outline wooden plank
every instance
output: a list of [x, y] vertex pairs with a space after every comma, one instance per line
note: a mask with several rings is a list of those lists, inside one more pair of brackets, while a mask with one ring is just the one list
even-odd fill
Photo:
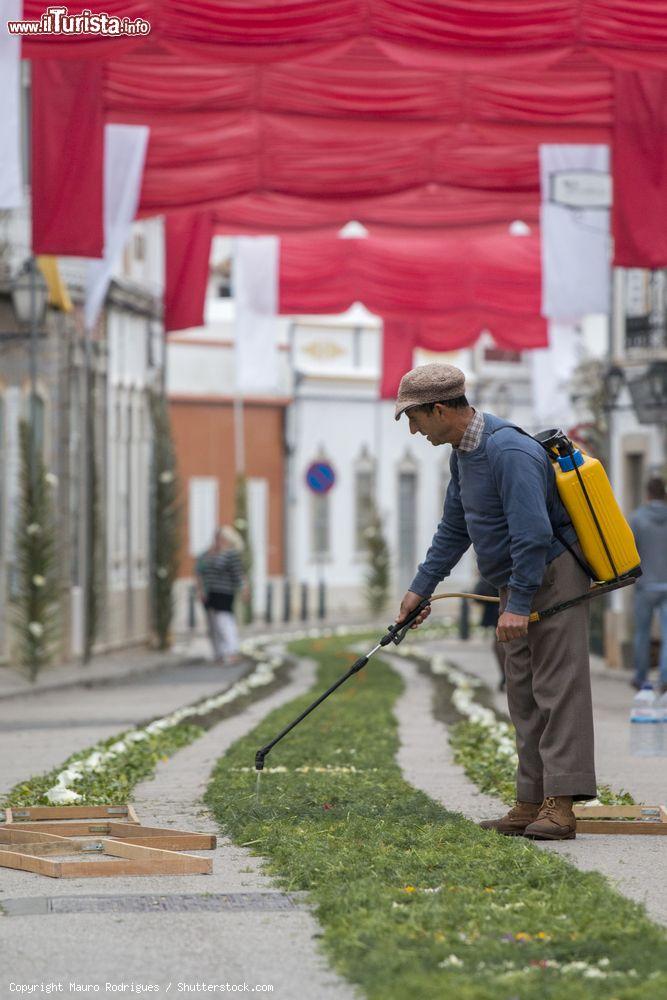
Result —
[[[75, 836], [108, 835], [111, 823], [102, 821], [92, 822], [66, 821], [62, 822], [38, 821], [40, 822], [22, 822], [18, 824], [13, 824], [14, 828], [34, 832], [41, 832], [68, 837]], [[138, 829], [133, 826], [133, 830]]]
[[577, 833], [586, 834], [646, 835], [667, 835], [667, 824], [662, 822], [599, 820], [585, 820], [577, 819]]
[[16, 823], [82, 819], [118, 819], [138, 825], [139, 821], [132, 806], [121, 806], [103, 805], [101, 806], [32, 806], [20, 808], [11, 808], [6, 810], [6, 824]]
[[[61, 843], [45, 842], [26, 842], [19, 845], [9, 844], [0, 844], [0, 852], [10, 852], [40, 856], [49, 855], [65, 856], [71, 854], [77, 854], [86, 851], [93, 844], [100, 844], [100, 854], [102, 850], [100, 841], [76, 841], [63, 838]], [[16, 849], [20, 846], [20, 850]]]
[[136, 827], [129, 824], [115, 823], [110, 823], [107, 835], [127, 842], [138, 843], [144, 843], [148, 846], [165, 847], [171, 849], [169, 845], [165, 843], [158, 844], [157, 840], [163, 841], [171, 839], [174, 844], [174, 849], [197, 850], [214, 850], [218, 841], [215, 835], [163, 828], [157, 828], [142, 826]]
[[140, 825], [110, 822], [104, 823], [68, 821], [62, 823], [42, 821], [35, 823], [12, 824], [12, 829], [24, 831], [30, 835], [30, 839], [37, 840], [35, 833], [73, 837], [88, 836], [96, 836], [112, 837], [136, 843], [153, 844], [159, 848], [194, 850], [214, 850], [218, 839], [212, 834], [204, 834], [161, 828], [145, 827]]
[[147, 838], [137, 836], [133, 837], [124, 835], [118, 840], [127, 844], [149, 846], [157, 848], [175, 851], [214, 850], [216, 846], [216, 837], [211, 835], [193, 834], [166, 833], [162, 835], [154, 835]]
[[212, 861], [208, 858], [202, 858], [189, 854], [135, 844], [129, 844], [123, 841], [113, 841], [105, 838], [102, 842], [106, 853], [116, 857], [141, 861], [155, 864], [154, 874], [180, 872], [198, 874], [196, 873], [210, 874], [212, 870]]
[[117, 859], [106, 861], [99, 860], [88, 862], [64, 862], [56, 863], [57, 871], [55, 877], [66, 878], [148, 876], [211, 874], [211, 860], [204, 858], [195, 858], [197, 866], [188, 861], [183, 860], [186, 856], [175, 854], [176, 861], [168, 862], [142, 861], [130, 859]]
[[660, 814], [664, 807], [658, 806], [618, 806], [601, 805], [597, 806], [575, 806], [573, 811], [578, 819], [597, 818], [606, 818], [613, 819], [617, 818], [640, 819], [645, 816], [655, 817], [656, 821], [660, 821]]
[[35, 833], [73, 837], [88, 836], [99, 836], [112, 837], [133, 842], [151, 844], [159, 839], [160, 843], [154, 845], [163, 848], [194, 850], [212, 850], [216, 848], [217, 839], [215, 835], [121, 823], [91, 823], [71, 821], [60, 823], [42, 821], [38, 823], [29, 823], [13, 824], [12, 828], [30, 833], [30, 839], [36, 840]]
[[23, 843], [48, 842], [68, 843], [72, 842], [67, 838], [62, 836], [46, 833], [40, 830], [36, 831], [19, 829], [13, 826], [11, 828], [5, 829], [0, 828], [0, 844], [15, 845], [19, 845]]
[[[110, 856], [110, 860], [73, 861], [49, 861], [37, 855], [9, 850], [0, 850], [0, 866], [21, 870], [56, 878], [105, 877], [163, 875], [209, 874], [213, 871], [211, 859], [135, 845], [126, 845], [119, 842], [102, 841], [103, 853]], [[71, 844], [67, 852], [58, 847], [55, 852], [71, 853]]]
[[60, 877], [58, 869], [58, 864], [33, 855], [7, 851], [2, 851], [0, 854], [0, 867], [16, 869], [43, 875], [50, 877]]

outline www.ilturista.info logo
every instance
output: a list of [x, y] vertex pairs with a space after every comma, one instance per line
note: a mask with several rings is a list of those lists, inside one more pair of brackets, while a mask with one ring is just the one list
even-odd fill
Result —
[[94, 13], [88, 8], [77, 14], [70, 14], [66, 6], [49, 6], [38, 20], [7, 21], [9, 34], [26, 35], [100, 35], [111, 36], [134, 35], [148, 35], [151, 30], [151, 24], [143, 18], [132, 19], [103, 13]]

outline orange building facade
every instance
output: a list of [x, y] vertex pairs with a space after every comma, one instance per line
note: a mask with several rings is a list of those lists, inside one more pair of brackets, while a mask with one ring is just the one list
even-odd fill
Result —
[[[207, 524], [211, 517], [211, 503], [216, 507], [214, 519], [216, 524], [233, 523], [235, 516], [236, 459], [235, 449], [236, 431], [233, 396], [171, 395], [170, 400], [171, 422], [184, 501], [184, 524], [179, 577], [192, 579], [194, 567], [193, 534], [197, 532], [196, 513], [191, 508], [193, 501], [192, 483], [206, 482], [212, 487], [207, 512]], [[268, 576], [280, 576], [284, 574], [285, 468], [284, 428], [287, 399], [254, 398], [243, 403], [243, 446], [246, 479], [265, 481], [266, 508], [265, 513], [266, 553], [266, 568]]]

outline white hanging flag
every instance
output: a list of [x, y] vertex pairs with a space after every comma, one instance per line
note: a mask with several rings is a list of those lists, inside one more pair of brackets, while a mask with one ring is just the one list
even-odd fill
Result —
[[548, 332], [549, 344], [547, 348], [535, 349], [528, 352], [531, 368], [531, 375], [534, 419], [540, 429], [557, 426], [566, 429], [575, 421], [575, 414], [568, 390], [571, 375], [582, 357], [582, 335], [580, 329], [574, 324], [559, 323], [551, 321]]
[[608, 312], [610, 304], [611, 247], [610, 229], [611, 179], [609, 172], [609, 150], [607, 145], [541, 144], [540, 148], [542, 280], [542, 315], [550, 319], [576, 320], [587, 314]]
[[87, 329], [92, 329], [100, 313], [114, 269], [129, 237], [138, 206], [149, 134], [148, 126], [105, 125], [104, 184], [104, 228], [105, 240], [103, 259], [90, 261], [87, 269], [84, 320]]
[[236, 310], [235, 341], [236, 378], [237, 390], [242, 393], [249, 392], [272, 391], [278, 387], [278, 319], [279, 239], [273, 236], [239, 237], [235, 240], [233, 274], [233, 286]]
[[21, 45], [20, 36], [10, 35], [7, 29], [7, 20], [21, 20], [23, 7], [22, 0], [4, 0], [0, 5], [2, 12], [2, 19], [0, 23], [0, 209], [9, 209], [19, 207], [23, 202], [20, 142], [21, 72]]

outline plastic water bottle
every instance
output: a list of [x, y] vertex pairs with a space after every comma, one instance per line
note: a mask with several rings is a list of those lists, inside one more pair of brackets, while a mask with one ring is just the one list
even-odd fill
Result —
[[659, 756], [661, 752], [662, 738], [662, 710], [659, 706], [651, 683], [645, 683], [635, 697], [633, 701], [630, 717], [630, 728], [631, 736], [630, 743], [631, 755], [644, 757]]

